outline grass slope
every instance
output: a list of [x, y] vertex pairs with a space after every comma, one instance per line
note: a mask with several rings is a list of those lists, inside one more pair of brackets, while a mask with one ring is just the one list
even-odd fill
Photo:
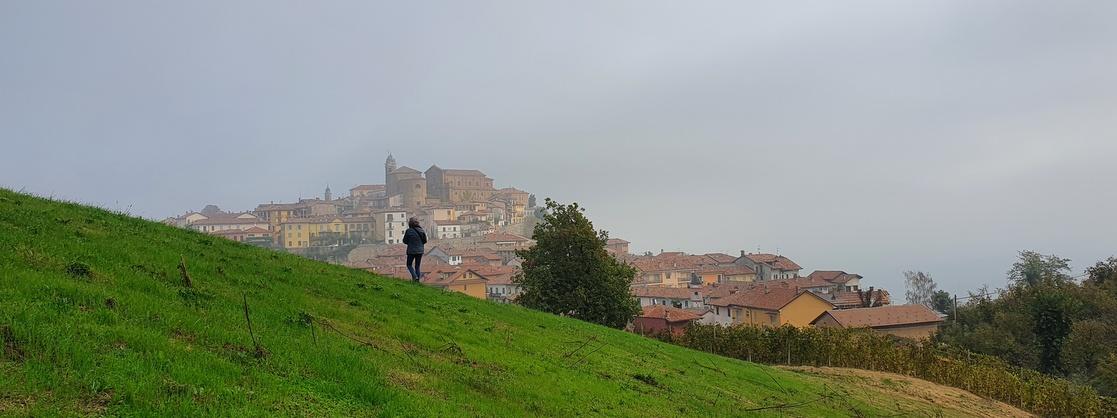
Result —
[[[338, 266], [334, 266], [74, 204], [54, 202], [0, 189], [0, 415], [33, 416], [72, 415], [374, 416], [545, 415], [651, 416], [777, 414], [790, 415], [960, 415], [965, 414], [867, 389], [847, 390], [826, 380], [693, 351], [582, 322], [505, 305], [499, 305]], [[241, 298], [247, 298], [253, 329], [266, 354], [257, 357], [247, 330]], [[186, 259], [194, 287], [183, 287], [176, 268], [181, 255]], [[781, 404], [795, 407], [751, 412], [747, 409]]]

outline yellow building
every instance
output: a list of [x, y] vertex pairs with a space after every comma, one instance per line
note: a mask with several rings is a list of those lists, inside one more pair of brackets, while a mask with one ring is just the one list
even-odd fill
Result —
[[285, 248], [305, 248], [320, 245], [334, 236], [339, 239], [345, 237], [347, 230], [345, 221], [341, 217], [333, 216], [298, 218], [290, 218], [280, 226], [281, 238], [281, 245]]
[[834, 308], [833, 304], [815, 293], [784, 284], [767, 285], [761, 284], [741, 288], [734, 293], [710, 301], [709, 305], [714, 308], [714, 321], [719, 324], [726, 325], [780, 326], [787, 325], [806, 327], [823, 313]]
[[451, 291], [462, 293], [481, 299], [486, 299], [487, 293], [488, 278], [478, 273], [471, 269], [448, 269], [444, 271], [438, 270], [427, 272], [422, 281], [424, 284], [445, 289]]
[[283, 224], [283, 234], [284, 246], [288, 248], [300, 248], [341, 244], [358, 244], [366, 242], [371, 242], [374, 238], [374, 232], [376, 220], [372, 217], [352, 217], [324, 216], [322, 217], [300, 218], [292, 218]]

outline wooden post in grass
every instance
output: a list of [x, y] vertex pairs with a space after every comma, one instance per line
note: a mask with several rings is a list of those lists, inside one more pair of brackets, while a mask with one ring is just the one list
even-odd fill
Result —
[[246, 319], [248, 330], [254, 346], [254, 352], [257, 357], [261, 357], [263, 352], [261, 349], [254, 334], [251, 323], [247, 301], [246, 294], [242, 292], [242, 297], [244, 313]]
[[188, 273], [184, 256], [180, 255], [180, 262], [178, 266], [183, 286], [190, 288], [192, 287], [192, 281]]

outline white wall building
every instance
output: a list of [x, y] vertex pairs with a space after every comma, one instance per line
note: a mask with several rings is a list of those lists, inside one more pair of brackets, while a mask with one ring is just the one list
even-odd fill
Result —
[[373, 213], [375, 221], [374, 240], [386, 244], [395, 244], [402, 243], [404, 233], [407, 229], [407, 212], [401, 209], [379, 210]]

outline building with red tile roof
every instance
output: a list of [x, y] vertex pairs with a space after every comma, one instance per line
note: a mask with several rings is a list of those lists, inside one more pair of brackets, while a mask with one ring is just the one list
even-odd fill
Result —
[[790, 259], [781, 255], [763, 253], [755, 254], [742, 251], [740, 256], [733, 263], [745, 266], [750, 268], [757, 272], [757, 279], [763, 281], [798, 277], [799, 273], [802, 268], [796, 263]]
[[928, 339], [937, 331], [938, 327], [943, 321], [940, 315], [924, 305], [893, 305], [868, 308], [861, 308], [838, 310], [829, 310], [819, 315], [811, 324], [817, 327], [869, 328], [875, 331], [901, 337], [919, 340]]
[[859, 275], [847, 273], [843, 271], [831, 270], [817, 270], [806, 276], [809, 278], [826, 281], [835, 285], [842, 291], [856, 291], [860, 289], [860, 281], [863, 277]]
[[632, 330], [643, 335], [657, 335], [664, 332], [668, 332], [678, 335], [682, 335], [690, 324], [701, 319], [702, 314], [689, 310], [660, 305], [644, 306], [640, 315], [633, 319]]
[[770, 326], [791, 325], [801, 327], [808, 326], [812, 320], [823, 312], [834, 308], [833, 304], [821, 296], [807, 290], [803, 290], [789, 283], [774, 283], [761, 282], [743, 286], [727, 286], [722, 297], [714, 298], [710, 297], [708, 304], [714, 308], [714, 319], [716, 323], [727, 325], [736, 325], [740, 324], [760, 326]]

